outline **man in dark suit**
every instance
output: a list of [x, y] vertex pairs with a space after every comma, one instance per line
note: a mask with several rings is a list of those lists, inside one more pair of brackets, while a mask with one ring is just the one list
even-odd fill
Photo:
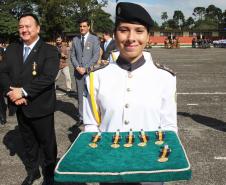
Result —
[[116, 49], [116, 45], [115, 41], [112, 37], [112, 33], [108, 31], [105, 31], [103, 34], [103, 38], [104, 42], [101, 43], [101, 48], [103, 52], [101, 59], [104, 60], [108, 60], [109, 56], [110, 56], [111, 52], [112, 51]]
[[40, 147], [42, 148], [44, 153], [43, 176], [44, 178], [43, 185], [52, 185], [54, 182], [54, 170], [57, 154], [57, 149], [54, 125], [54, 115], [56, 98], [54, 82], [58, 71], [59, 63], [59, 58], [57, 49], [53, 46], [47, 44], [39, 38], [40, 26], [39, 21], [34, 14], [27, 13], [22, 15], [19, 19], [18, 28], [21, 42], [9, 45], [7, 49], [2, 63], [0, 67], [1, 71], [0, 76], [1, 82], [7, 95], [11, 101], [17, 108], [17, 113], [16, 111], [19, 129], [23, 139], [26, 153], [26, 166], [28, 175], [23, 182], [22, 185], [31, 185], [36, 179], [40, 178], [39, 166], [38, 161]]
[[[6, 105], [3, 94], [3, 90], [0, 86], [0, 125], [4, 125], [6, 122]], [[0, 63], [1, 63], [3, 59], [4, 47], [3, 49], [1, 42], [0, 45]]]
[[90, 27], [89, 20], [85, 18], [86, 19], [82, 19], [79, 21], [80, 31], [80, 36], [77, 36], [73, 38], [71, 51], [71, 61], [74, 68], [74, 73], [75, 77], [78, 96], [78, 102], [79, 116], [78, 114], [79, 119], [79, 123], [78, 125], [82, 124], [83, 120], [83, 98], [84, 84], [86, 72], [86, 69], [97, 62], [99, 57], [100, 47], [99, 41], [98, 37], [90, 33]]

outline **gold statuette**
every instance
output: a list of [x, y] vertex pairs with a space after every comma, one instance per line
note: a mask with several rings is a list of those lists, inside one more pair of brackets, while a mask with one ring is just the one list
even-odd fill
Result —
[[131, 128], [129, 134], [126, 138], [126, 144], [124, 144], [124, 147], [128, 148], [133, 146], [134, 138], [135, 138], [133, 134], [132, 130]]
[[121, 138], [120, 134], [119, 136], [119, 131], [118, 129], [116, 133], [113, 137], [113, 144], [110, 146], [113, 148], [119, 148], [120, 147], [120, 143], [119, 145]]
[[146, 146], [149, 138], [145, 133], [143, 129], [141, 129], [141, 132], [139, 136], [141, 142], [137, 145], [142, 147]]
[[37, 71], [36, 70], [37, 65], [36, 62], [33, 62], [32, 67], [32, 75], [35, 76], [37, 75]]
[[93, 135], [92, 140], [90, 144], [89, 142], [89, 146], [93, 148], [94, 148], [98, 147], [97, 143], [100, 141], [101, 137], [101, 132], [99, 132], [94, 136]]
[[167, 146], [169, 145], [165, 145], [160, 151], [160, 155], [158, 161], [162, 163], [163, 162], [164, 162], [168, 161], [168, 157], [171, 151], [171, 149]]
[[156, 134], [156, 140], [158, 140], [154, 143], [157, 145], [162, 145], [164, 142], [165, 133], [161, 131], [157, 131]]

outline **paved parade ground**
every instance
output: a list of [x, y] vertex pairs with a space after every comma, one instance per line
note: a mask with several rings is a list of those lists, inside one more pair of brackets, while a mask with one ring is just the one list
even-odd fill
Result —
[[[177, 74], [177, 91], [178, 119], [179, 135], [185, 148], [191, 164], [193, 176], [191, 180], [186, 182], [182, 181], [178, 182], [164, 183], [167, 185], [226, 185], [226, 56], [226, 49], [219, 48], [203, 49], [194, 49], [190, 48], [172, 49], [154, 48], [150, 50], [154, 59], [160, 63], [164, 64], [174, 70]], [[15, 116], [8, 117], [7, 125], [0, 126], [0, 185], [20, 185], [26, 176], [25, 168], [23, 164], [24, 158], [24, 153], [22, 141], [19, 133]], [[58, 83], [59, 87], [57, 91], [57, 108], [55, 116], [55, 124], [58, 147], [58, 157], [60, 158], [66, 151], [82, 128], [82, 126], [76, 126], [76, 117], [77, 109], [76, 92], [69, 96], [65, 95], [63, 89], [65, 89], [62, 75]], [[34, 184], [38, 185], [41, 183], [41, 179]], [[73, 88], [75, 89], [74, 79], [72, 74], [73, 84]]]

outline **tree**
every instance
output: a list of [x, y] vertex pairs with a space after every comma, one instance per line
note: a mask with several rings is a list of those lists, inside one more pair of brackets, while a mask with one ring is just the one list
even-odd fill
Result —
[[193, 14], [195, 17], [198, 17], [198, 20], [203, 20], [204, 14], [205, 16], [206, 11], [205, 7], [196, 7], [195, 9], [194, 7]]
[[[100, 25], [103, 21], [108, 28], [112, 27], [112, 22], [109, 14], [105, 14], [101, 8], [107, 4], [107, 0], [0, 0], [0, 12], [1, 16], [0, 25], [0, 36], [9, 37], [9, 35], [13, 36], [17, 35], [17, 27], [14, 25], [17, 24], [17, 19], [22, 13], [27, 12], [31, 12], [35, 14], [39, 17], [41, 24], [41, 35], [48, 39], [56, 38], [54, 37], [58, 34], [61, 34], [65, 32], [76, 32], [79, 28], [77, 24], [78, 19], [82, 17], [86, 17], [91, 19], [91, 27], [95, 29], [99, 28], [93, 25], [93, 23]], [[100, 29], [103, 29], [104, 24]]]
[[0, 0], [0, 18], [1, 16], [0, 23], [0, 37], [3, 37], [5, 41], [6, 40], [10, 40], [18, 35], [17, 30], [17, 20], [19, 17], [23, 12], [32, 11], [33, 9], [33, 8], [29, 3], [28, 1], [22, 0]]
[[175, 21], [177, 28], [178, 26], [181, 30], [181, 28], [185, 21], [185, 18], [183, 12], [179, 10], [175, 10], [174, 12], [173, 19]]
[[106, 31], [113, 32], [114, 27], [114, 23], [113, 22], [110, 18], [111, 15], [105, 12], [101, 9], [97, 11], [95, 17], [93, 21], [94, 22], [93, 27], [96, 32], [102, 32]]
[[68, 26], [68, 24], [70, 16], [67, 16], [67, 4], [70, 2], [67, 0], [51, 0], [44, 2], [45, 1], [41, 1], [39, 2], [38, 13], [40, 17], [42, 25], [42, 30], [45, 34], [45, 37], [49, 39], [57, 37], [55, 36], [57, 35], [61, 35], [65, 29], [66, 26]]
[[195, 22], [195, 26], [192, 28], [195, 30], [204, 30], [202, 31], [207, 30], [214, 30], [218, 29], [218, 23], [216, 22], [214, 22], [210, 20], [199, 20]]
[[162, 26], [160, 26], [164, 29], [168, 28], [167, 27], [167, 23], [166, 22], [168, 18], [167, 12], [162, 12], [161, 18], [163, 21]]
[[170, 18], [167, 22], [168, 27], [172, 29], [177, 29], [178, 27], [175, 21], [176, 20], [171, 19]]
[[0, 15], [1, 19], [0, 20], [0, 33], [1, 33], [0, 37], [2, 37], [7, 40], [7, 39], [11, 39], [10, 38], [15, 36], [16, 34], [17, 36], [17, 19], [13, 16], [9, 14], [7, 14], [3, 12], [1, 12]]
[[[77, 20], [82, 17], [86, 17], [90, 19], [91, 21], [91, 30], [94, 31], [93, 29], [93, 25], [95, 17], [98, 11], [107, 4], [107, 0], [98, 0], [100, 1], [94, 0], [71, 0], [70, 4], [69, 9], [74, 12], [74, 16], [76, 20]], [[101, 21], [100, 19], [99, 21]]]
[[192, 27], [192, 25], [193, 27], [195, 22], [194, 19], [191, 17], [190, 17], [185, 21], [184, 26], [184, 28], [191, 29]]
[[222, 12], [223, 18], [224, 19], [226, 19], [226, 10], [224, 10], [223, 14]]
[[157, 22], [155, 21], [153, 21], [152, 31], [154, 29], [159, 29], [159, 26]]
[[213, 5], [209, 5], [206, 9], [206, 16], [205, 14], [206, 19], [210, 19], [209, 20], [221, 22], [223, 17], [222, 10], [219, 8]]
[[162, 22], [166, 22], [166, 21], [168, 18], [167, 12], [162, 12], [161, 19], [164, 21]]

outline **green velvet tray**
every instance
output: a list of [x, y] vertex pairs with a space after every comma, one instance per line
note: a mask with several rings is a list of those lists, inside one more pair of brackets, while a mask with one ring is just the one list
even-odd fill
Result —
[[182, 180], [189, 180], [191, 177], [191, 171], [189, 162], [184, 149], [176, 133], [169, 131], [165, 131], [165, 141], [163, 145], [167, 144], [171, 150], [168, 161], [163, 163], [158, 162], [161, 146], [155, 144], [156, 139], [155, 136], [155, 132], [145, 132], [149, 137], [148, 144], [144, 147], [137, 146], [140, 141], [139, 136], [140, 132], [134, 132], [135, 140], [132, 148], [125, 148], [123, 145], [126, 141], [127, 132], [120, 133], [121, 137], [120, 147], [116, 149], [111, 147], [112, 142], [112, 138], [115, 133], [101, 133], [101, 139], [98, 144], [98, 148], [91, 148], [89, 144], [96, 133], [86, 132], [88, 133], [81, 132], [77, 138], [69, 149], [59, 161], [55, 169], [55, 181], [60, 182], [162, 182]]

